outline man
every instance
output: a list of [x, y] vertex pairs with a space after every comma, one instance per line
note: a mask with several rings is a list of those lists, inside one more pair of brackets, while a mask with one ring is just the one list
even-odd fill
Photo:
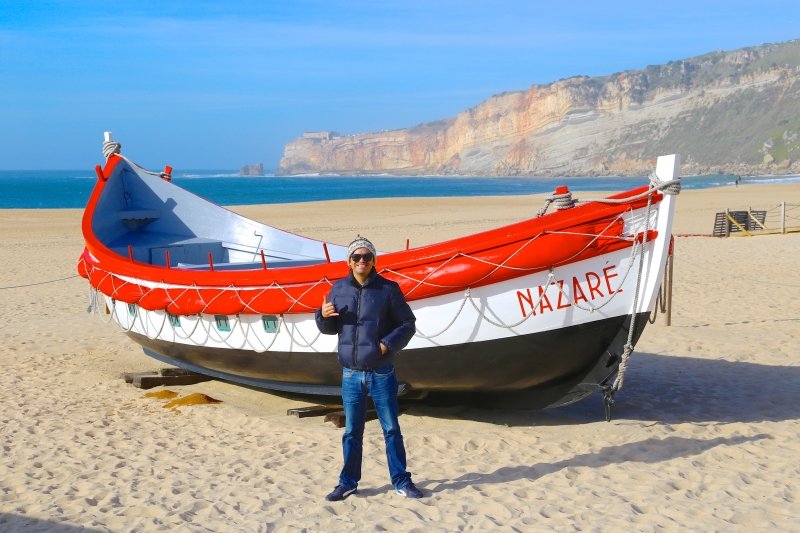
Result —
[[398, 494], [412, 498], [422, 498], [422, 492], [414, 485], [406, 468], [406, 454], [398, 420], [397, 381], [393, 364], [395, 355], [406, 346], [415, 333], [415, 318], [397, 283], [384, 278], [375, 271], [376, 249], [368, 239], [359, 236], [348, 247], [349, 276], [336, 282], [316, 313], [316, 323], [322, 334], [338, 334], [338, 361], [343, 366], [342, 397], [346, 420], [346, 427], [342, 439], [344, 462], [337, 487], [325, 498], [330, 501], [339, 501], [356, 492], [361, 475], [363, 433], [366, 419], [367, 395], [372, 397], [384, 435], [388, 466], [392, 483]]

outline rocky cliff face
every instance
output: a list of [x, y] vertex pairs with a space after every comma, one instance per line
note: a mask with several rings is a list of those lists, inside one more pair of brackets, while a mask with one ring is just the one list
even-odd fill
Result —
[[279, 172], [284, 174], [325, 173], [461, 174], [476, 175], [644, 175], [653, 169], [656, 156], [679, 152], [683, 158], [682, 174], [723, 172], [741, 174], [800, 172], [800, 40], [776, 45], [766, 45], [729, 52], [716, 52], [689, 59], [603, 77], [576, 77], [531, 87], [528, 91], [499, 94], [450, 119], [400, 130], [344, 136], [329, 132], [308, 133], [286, 145]]

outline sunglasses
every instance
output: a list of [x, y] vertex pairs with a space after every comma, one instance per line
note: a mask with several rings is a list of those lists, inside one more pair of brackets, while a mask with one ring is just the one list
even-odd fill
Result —
[[374, 255], [371, 253], [360, 254], [358, 253], [354, 253], [351, 255], [351, 259], [356, 263], [360, 262], [362, 259], [366, 262], [370, 262], [374, 259]]

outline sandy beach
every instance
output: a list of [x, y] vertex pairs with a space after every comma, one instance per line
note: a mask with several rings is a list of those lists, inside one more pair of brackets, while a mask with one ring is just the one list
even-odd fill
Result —
[[[659, 321], [647, 327], [636, 349], [610, 421], [606, 423], [599, 395], [557, 410], [526, 410], [523, 397], [503, 404], [409, 402], [401, 420], [413, 477], [427, 497], [413, 502], [395, 494], [389, 482], [378, 421], [367, 422], [363, 476], [358, 495], [333, 504], [323, 498], [335, 484], [341, 464], [340, 430], [318, 418], [286, 417], [286, 409], [306, 405], [304, 399], [274, 395], [215, 381], [170, 389], [182, 396], [199, 391], [222, 402], [172, 409], [121, 380], [121, 373], [156, 369], [163, 365], [148, 357], [115, 327], [87, 314], [88, 283], [75, 275], [75, 264], [83, 246], [79, 210], [1, 210], [0, 223], [4, 259], [0, 268], [0, 429], [3, 451], [0, 461], [0, 531], [482, 531], [800, 531], [800, 233], [719, 239], [693, 235], [711, 233], [715, 213], [726, 209], [768, 209], [768, 222], [777, 220], [778, 204], [800, 205], [800, 184], [684, 190], [678, 200], [675, 251], [672, 326]], [[434, 242], [530, 217], [541, 207], [543, 195], [510, 197], [365, 200], [236, 207], [234, 211], [304, 235], [344, 244], [361, 232], [385, 251]], [[800, 209], [794, 209], [792, 226], [800, 226]]]

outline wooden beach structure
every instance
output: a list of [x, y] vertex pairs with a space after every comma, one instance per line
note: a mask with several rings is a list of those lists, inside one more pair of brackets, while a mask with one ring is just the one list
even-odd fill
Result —
[[727, 210], [716, 213], [712, 235], [716, 237], [747, 236], [770, 234], [784, 234], [800, 231], [800, 204], [789, 204], [783, 202], [767, 210], [754, 210], [749, 207], [745, 210]]

